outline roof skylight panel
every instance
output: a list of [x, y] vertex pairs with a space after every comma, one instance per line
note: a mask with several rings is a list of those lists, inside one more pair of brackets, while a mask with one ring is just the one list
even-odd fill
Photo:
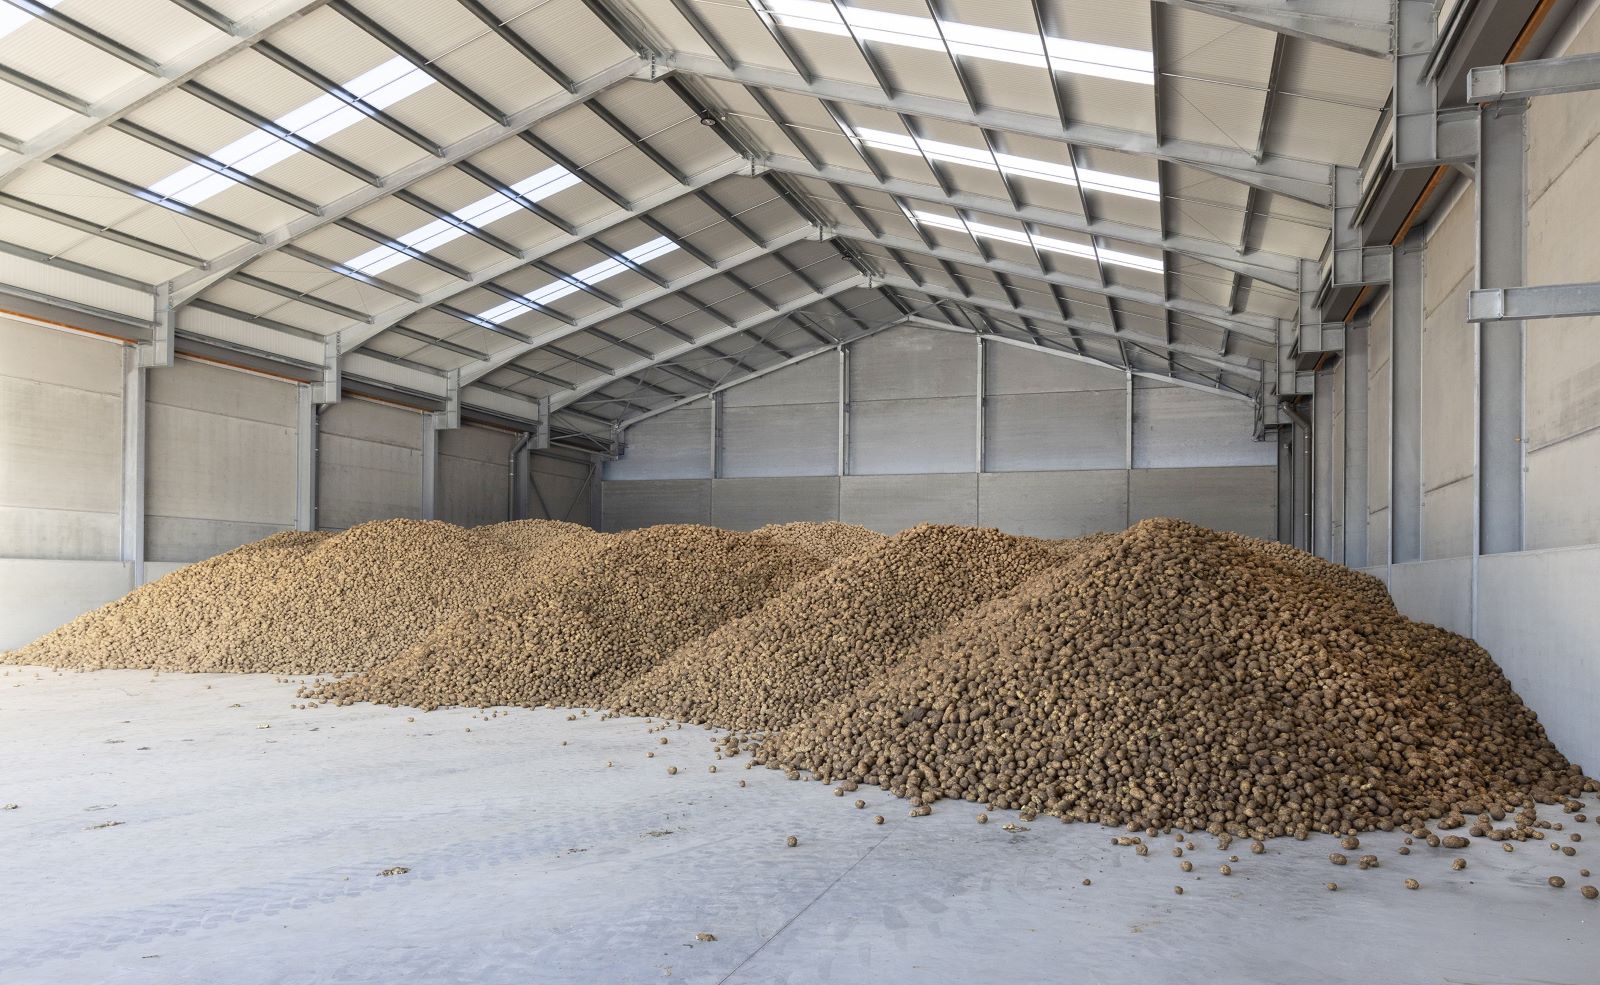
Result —
[[[500, 324], [531, 309], [524, 301], [544, 305], [577, 292], [579, 288], [559, 279], [522, 296], [522, 300], [510, 300], [478, 313], [481, 318]], [[679, 249], [679, 244], [662, 235], [621, 254], [635, 264], [641, 264]], [[608, 257], [601, 262], [574, 273], [573, 278], [590, 285], [600, 283], [629, 269], [627, 265]]]
[[864, 42], [875, 42], [934, 51], [961, 57], [972, 57], [1042, 68], [1048, 63], [1053, 71], [1127, 81], [1147, 85], [1154, 85], [1154, 64], [1151, 52], [1053, 37], [1042, 39], [1038, 33], [1012, 31], [962, 23], [854, 7], [815, 0], [747, 0], [750, 4], [767, 13], [779, 26], [845, 37], [855, 34]]
[[[9, 4], [0, 4], [0, 38], [4, 38], [29, 23], [35, 20], [33, 15], [21, 9]], [[50, 8], [56, 7], [62, 0], [37, 0], [41, 5]]]
[[[537, 202], [579, 183], [580, 179], [559, 165], [552, 166], [510, 186], [510, 190], [527, 200]], [[480, 228], [521, 209], [516, 201], [496, 191], [450, 214], [459, 220]], [[397, 238], [395, 242], [419, 250], [428, 251], [467, 234], [464, 230], [444, 220], [435, 220]], [[350, 260], [347, 265], [368, 275], [376, 275], [405, 261], [409, 257], [390, 246], [380, 245]]]
[[1078, 186], [1087, 191], [1099, 191], [1153, 201], [1161, 199], [1159, 182], [1063, 164], [996, 152], [992, 156], [988, 150], [874, 129], [855, 128], [855, 136], [871, 148], [926, 157], [931, 160], [978, 168], [991, 172], [996, 171], [996, 162], [1003, 173]]
[[[345, 84], [342, 88], [380, 111], [434, 83], [431, 77], [403, 57], [395, 57]], [[367, 118], [363, 113], [331, 94], [324, 94], [274, 120], [277, 125], [309, 141], [320, 142]], [[293, 146], [263, 131], [255, 130], [208, 156], [245, 174], [255, 175], [297, 153]], [[193, 206], [235, 185], [234, 180], [201, 165], [191, 164], [150, 186], [150, 191]]]
[[1082, 244], [1046, 236], [1029, 234], [1014, 229], [954, 218], [918, 210], [911, 213], [919, 223], [935, 227], [997, 240], [1091, 260], [1098, 259], [1105, 263], [1159, 273], [1163, 271], [1162, 261], [1130, 253]]

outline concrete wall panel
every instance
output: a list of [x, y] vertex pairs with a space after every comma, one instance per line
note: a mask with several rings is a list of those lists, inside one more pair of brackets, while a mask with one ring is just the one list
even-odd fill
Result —
[[1116, 370], [1094, 366], [1068, 359], [1051, 356], [1009, 345], [991, 343], [987, 346], [986, 393], [993, 395], [1008, 394], [1047, 393], [1090, 390], [1109, 390], [1122, 391], [1125, 387], [1125, 375]]
[[853, 400], [849, 425], [851, 473], [863, 475], [970, 472], [975, 468], [976, 403], [969, 387], [968, 396], [897, 400]]
[[1123, 530], [1127, 520], [1128, 473], [1124, 469], [1100, 470], [987, 473], [979, 477], [979, 525], [1014, 534], [1059, 539], [1100, 531]]
[[1265, 539], [1274, 539], [1276, 532], [1276, 469], [1265, 467], [1234, 467], [1228, 468], [1137, 469], [1130, 476], [1129, 521], [1162, 516], [1175, 517], [1220, 530], [1234, 531]]
[[840, 481], [840, 520], [891, 534], [923, 522], [972, 525], [977, 523], [977, 474], [845, 476]]
[[900, 328], [886, 331], [851, 347], [851, 399], [887, 400], [900, 398], [972, 396], [976, 389], [975, 341], [972, 337], [945, 332], [910, 328]]
[[7, 506], [108, 513], [116, 513], [120, 505], [121, 397], [93, 391], [0, 376], [0, 463], [0, 503]]
[[296, 420], [297, 402], [296, 386], [288, 383], [180, 358], [172, 367], [151, 371], [148, 375], [147, 399], [150, 403], [293, 428]]
[[1471, 600], [1471, 558], [1453, 558], [1443, 560], [1414, 562], [1393, 566], [1389, 589], [1398, 608], [1410, 618], [1429, 623], [1463, 635], [1470, 635], [1472, 625]]
[[[836, 403], [794, 403], [785, 405], [725, 406], [722, 413], [722, 442], [721, 475], [727, 477], [835, 475], [837, 467], [838, 408]], [[736, 387], [728, 391], [729, 396], [743, 388]]]
[[1553, 742], [1573, 761], [1581, 764], [1592, 775], [1600, 762], [1600, 730], [1595, 727], [1595, 709], [1600, 706], [1600, 651], [1593, 642], [1600, 637], [1600, 607], [1594, 605], [1593, 586], [1600, 584], [1600, 546], [1486, 556], [1479, 563], [1477, 638], [1494, 657], [1518, 692], [1538, 715]]
[[1126, 393], [1123, 387], [1110, 390], [1080, 390], [1071, 392], [994, 395], [986, 400], [986, 468], [995, 472], [1067, 469], [1122, 469], [1126, 459]]
[[1528, 453], [1526, 460], [1525, 497], [1525, 547], [1530, 550], [1600, 543], [1600, 430], [1591, 430]]
[[711, 426], [708, 401], [700, 400], [650, 419], [628, 430], [626, 452], [620, 460], [605, 464], [605, 479], [668, 479], [709, 478]]
[[0, 506], [0, 556], [61, 559], [114, 560], [119, 557], [121, 527], [119, 513]]
[[438, 518], [464, 526], [473, 526], [504, 521], [510, 517], [510, 453], [517, 437], [506, 432], [484, 428], [464, 427], [441, 431], [439, 446], [439, 485]]
[[123, 345], [0, 317], [0, 556], [61, 559], [117, 559], [120, 536]]
[[342, 529], [371, 520], [401, 517], [418, 518], [421, 512], [421, 466], [422, 416], [412, 411], [348, 398], [326, 409], [322, 416], [318, 478], [318, 524], [321, 529]]
[[147, 510], [150, 515], [254, 522], [292, 526], [295, 512], [295, 428], [155, 403], [147, 408]]
[[124, 346], [119, 343], [48, 328], [0, 316], [0, 375], [45, 384], [117, 396], [121, 394]]
[[1474, 522], [1474, 483], [1469, 477], [1437, 489], [1425, 490], [1423, 497], [1422, 553], [1425, 560], [1459, 557], [1472, 554]]
[[1390, 556], [1389, 531], [1389, 510], [1387, 506], [1378, 510], [1369, 512], [1367, 527], [1367, 560], [1386, 564]]
[[534, 453], [530, 467], [535, 493], [529, 497], [530, 517], [561, 520], [600, 528], [600, 513], [592, 504], [598, 501], [599, 473], [590, 464], [558, 458], [553, 455]]
[[252, 523], [227, 520], [149, 515], [146, 520], [147, 559], [154, 561], [184, 564], [208, 558], [286, 529], [292, 529], [293, 525]]
[[0, 599], [8, 600], [0, 606], [0, 651], [21, 646], [85, 612], [114, 600], [131, 590], [131, 565], [116, 561], [20, 559], [0, 557]]
[[752, 530], [771, 523], [836, 520], [839, 515], [839, 480], [835, 475], [768, 478], [730, 478], [716, 480], [712, 487], [711, 525], [732, 530]]
[[603, 484], [602, 529], [611, 532], [667, 523], [710, 523], [711, 484], [709, 480], [678, 480], [660, 480], [608, 481]]
[[767, 406], [779, 406], [787, 404], [837, 403], [839, 370], [837, 353], [824, 353], [756, 380], [728, 389], [722, 397], [725, 408]]
[[1272, 442], [1253, 440], [1253, 412], [1250, 405], [1185, 388], [1138, 380], [1135, 389], [1134, 414], [1134, 467], [1139, 469], [1236, 466], [1275, 466], [1278, 451]]

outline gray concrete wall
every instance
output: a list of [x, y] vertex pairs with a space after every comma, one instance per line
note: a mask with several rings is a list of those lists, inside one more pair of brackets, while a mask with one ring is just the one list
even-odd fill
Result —
[[0, 317], [0, 557], [115, 560], [119, 557], [122, 435], [123, 345]]
[[1456, 558], [1363, 569], [1387, 581], [1398, 608], [1408, 616], [1475, 638], [1491, 654], [1524, 701], [1538, 714], [1551, 738], [1564, 753], [1592, 774], [1600, 762], [1600, 729], [1595, 729], [1595, 708], [1600, 702], [1600, 652], [1593, 644], [1600, 635], [1600, 609], [1593, 604], [1593, 586], [1600, 583], [1600, 545], [1483, 556], [1477, 561], [1475, 586], [1472, 558]]
[[1460, 196], [1428, 240], [1423, 262], [1422, 395], [1423, 494], [1422, 557], [1428, 559], [1464, 556], [1472, 552], [1474, 520], [1475, 388], [1475, 333], [1465, 322], [1466, 294], [1473, 282], [1475, 250], [1475, 206], [1471, 195]]
[[510, 432], [480, 427], [464, 426], [460, 428], [443, 430], [439, 434], [439, 496], [437, 518], [463, 526], [473, 526], [504, 521], [510, 517], [510, 454], [518, 436]]
[[838, 476], [839, 358], [830, 352], [723, 392], [717, 475], [712, 479], [712, 415], [704, 399], [658, 416], [627, 430], [625, 456], [605, 468], [603, 527], [612, 530], [665, 522], [708, 522], [740, 530], [786, 520], [842, 519], [891, 533], [922, 522], [978, 524], [1030, 535], [1064, 537], [1120, 528], [1145, 516], [1172, 515], [1268, 538], [1274, 535], [1276, 446], [1252, 440], [1249, 405], [1189, 389], [1135, 378], [1132, 395], [1133, 471], [1128, 469], [1130, 379], [1122, 372], [992, 342], [984, 344], [984, 472], [978, 473], [978, 341], [969, 335], [905, 328], [883, 333], [850, 348], [848, 474]]
[[338, 530], [371, 520], [401, 517], [420, 518], [422, 501], [421, 475], [422, 415], [407, 409], [351, 398], [325, 408], [319, 423], [318, 529]]
[[529, 498], [529, 517], [561, 520], [599, 528], [602, 522], [598, 509], [599, 476], [592, 463], [571, 458], [564, 453], [533, 453], [531, 464], [533, 493]]
[[[1526, 422], [1525, 545], [1531, 549], [1600, 543], [1600, 415], [1600, 318], [1530, 321], [1525, 324]], [[1525, 260], [1529, 284], [1551, 284], [1600, 281], [1600, 256], [1594, 249], [1595, 218], [1600, 202], [1594, 191], [1600, 184], [1600, 91], [1534, 99], [1527, 113], [1527, 180], [1528, 214]], [[1591, 17], [1564, 54], [1600, 53], [1600, 17]]]
[[1392, 406], [1391, 378], [1392, 306], [1387, 295], [1372, 311], [1367, 336], [1368, 354], [1367, 477], [1367, 559], [1370, 564], [1387, 564], [1390, 557], [1389, 539], [1391, 410]]
[[[0, 649], [17, 646], [134, 588], [135, 571], [122, 543], [125, 360], [132, 352], [120, 343], [0, 316]], [[295, 526], [298, 387], [292, 383], [181, 358], [174, 365], [145, 372], [145, 582], [177, 568]], [[321, 526], [336, 530], [370, 519], [420, 515], [421, 414], [351, 398], [323, 411], [320, 437]], [[464, 524], [497, 522], [509, 516], [508, 458], [514, 434], [466, 426], [440, 434], [440, 517]], [[597, 523], [598, 511], [586, 493], [570, 517], [577, 522]], [[566, 477], [539, 478], [559, 486]]]
[[189, 562], [209, 557], [294, 526], [296, 504], [295, 469], [297, 390], [293, 384], [181, 359], [172, 367], [147, 373], [146, 557], [154, 561]]

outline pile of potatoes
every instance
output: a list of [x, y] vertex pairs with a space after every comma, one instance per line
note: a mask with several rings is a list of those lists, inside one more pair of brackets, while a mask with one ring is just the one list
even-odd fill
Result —
[[1487, 654], [1470, 640], [1400, 616], [1380, 581], [1284, 546], [1159, 518], [1118, 533], [1051, 542], [967, 527], [925, 525], [888, 537], [843, 524], [783, 523], [748, 534], [680, 524], [609, 535], [554, 521], [522, 521], [469, 530], [443, 523], [402, 520], [366, 524], [338, 534], [281, 534], [176, 572], [7, 655], [8, 661], [74, 667], [351, 675], [301, 692], [324, 702], [368, 701], [411, 706], [581, 705], [729, 728], [722, 754], [752, 750], [758, 762], [831, 782], [876, 784], [922, 808], [943, 797], [1104, 824], [1200, 830], [1249, 838], [1416, 828], [1425, 818], [1499, 818], [1538, 802], [1566, 802], [1597, 785], [1560, 754]]
[[681, 645], [704, 636], [828, 565], [832, 560], [762, 533], [738, 533], [697, 525], [663, 525], [624, 533], [561, 543], [539, 555], [543, 572], [534, 590], [459, 614], [438, 626], [397, 657], [365, 673], [326, 684], [305, 693], [309, 697], [339, 703], [366, 701], [434, 708], [446, 705], [603, 705], [622, 684], [642, 674]]
[[[558, 521], [531, 520], [469, 530], [444, 522], [399, 519], [366, 523], [338, 533], [283, 532], [183, 568], [84, 615], [5, 657], [6, 662], [86, 669], [145, 668], [172, 671], [307, 674], [352, 672], [388, 660], [458, 613], [527, 589], [542, 572], [541, 551], [520, 546], [540, 542], [548, 547], [586, 539]], [[595, 541], [603, 536], [577, 527]]]
[[1004, 597], [1030, 577], [1067, 561], [1070, 554], [1057, 543], [1007, 535], [992, 529], [925, 525], [879, 541], [704, 637], [689, 642], [653, 670], [626, 683], [606, 704], [619, 711], [747, 730], [766, 730], [791, 724], [880, 675], [928, 637], [940, 631], [980, 601]]
[[796, 521], [787, 523], [767, 525], [757, 529], [755, 533], [799, 546], [829, 560], [838, 560], [867, 550], [883, 543], [888, 537], [862, 526], [833, 521], [821, 522]]
[[1106, 824], [1199, 829], [1255, 837], [1405, 828], [1427, 818], [1515, 809], [1531, 800], [1557, 802], [1597, 786], [1557, 751], [1488, 655], [1472, 641], [1398, 615], [1374, 580], [1288, 549], [1171, 520], [1149, 520], [1119, 535], [1096, 539], [996, 604], [979, 608], [858, 689], [794, 724], [765, 736], [754, 755], [769, 766], [811, 771], [817, 779], [870, 782], [923, 805], [946, 797]]

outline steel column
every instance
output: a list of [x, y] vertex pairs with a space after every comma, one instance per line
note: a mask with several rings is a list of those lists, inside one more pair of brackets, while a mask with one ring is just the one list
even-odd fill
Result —
[[1311, 449], [1312, 551], [1324, 559], [1332, 559], [1332, 535], [1334, 475], [1332, 465], [1333, 436], [1332, 419], [1332, 380], [1330, 371], [1316, 373], [1312, 406]]
[[1344, 530], [1343, 563], [1354, 568], [1367, 566], [1368, 480], [1368, 410], [1369, 328], [1362, 326], [1348, 331], [1343, 364], [1343, 455], [1344, 471], [1343, 480]]
[[848, 347], [840, 346], [837, 350], [839, 354], [838, 367], [838, 420], [837, 472], [840, 477], [849, 475], [850, 405], [850, 359]]
[[[1524, 329], [1521, 321], [1501, 320], [1477, 325], [1478, 429], [1478, 514], [1477, 553], [1486, 554], [1520, 551], [1523, 543], [1523, 391]], [[1524, 242], [1526, 222], [1525, 171], [1525, 102], [1504, 102], [1484, 108], [1480, 122], [1479, 161], [1475, 186], [1477, 213], [1477, 289], [1520, 287], [1524, 277]]]
[[975, 337], [976, 347], [975, 430], [975, 471], [980, 474], [985, 471], [986, 456], [985, 449], [986, 439], [985, 416], [986, 384], [986, 348], [983, 336], [979, 335]]
[[1391, 564], [1421, 560], [1422, 448], [1421, 416], [1422, 404], [1423, 241], [1415, 234], [1395, 250], [1391, 300], [1390, 445], [1390, 480], [1389, 539]]
[[421, 431], [421, 518], [425, 520], [437, 519], [439, 483], [438, 469], [439, 459], [439, 430], [436, 426], [433, 413], [420, 414]]
[[722, 450], [722, 429], [723, 409], [722, 394], [714, 391], [707, 395], [707, 400], [710, 422], [709, 477], [714, 480], [720, 478]]
[[1285, 420], [1277, 430], [1278, 457], [1277, 462], [1277, 539], [1282, 543], [1293, 545], [1295, 541], [1296, 523], [1294, 475], [1295, 471], [1294, 434], [1293, 425]]
[[128, 346], [124, 350], [123, 421], [120, 560], [131, 565], [133, 587], [144, 584], [145, 570], [146, 387], [148, 370], [142, 365], [138, 347]]
[[296, 530], [308, 531], [317, 529], [317, 508], [319, 421], [319, 407], [312, 385], [299, 385], [297, 389], [296, 463]]
[[1135, 467], [1135, 450], [1134, 446], [1135, 428], [1135, 374], [1131, 371], [1126, 371], [1124, 375], [1125, 379], [1125, 444], [1124, 469], [1130, 471]]

